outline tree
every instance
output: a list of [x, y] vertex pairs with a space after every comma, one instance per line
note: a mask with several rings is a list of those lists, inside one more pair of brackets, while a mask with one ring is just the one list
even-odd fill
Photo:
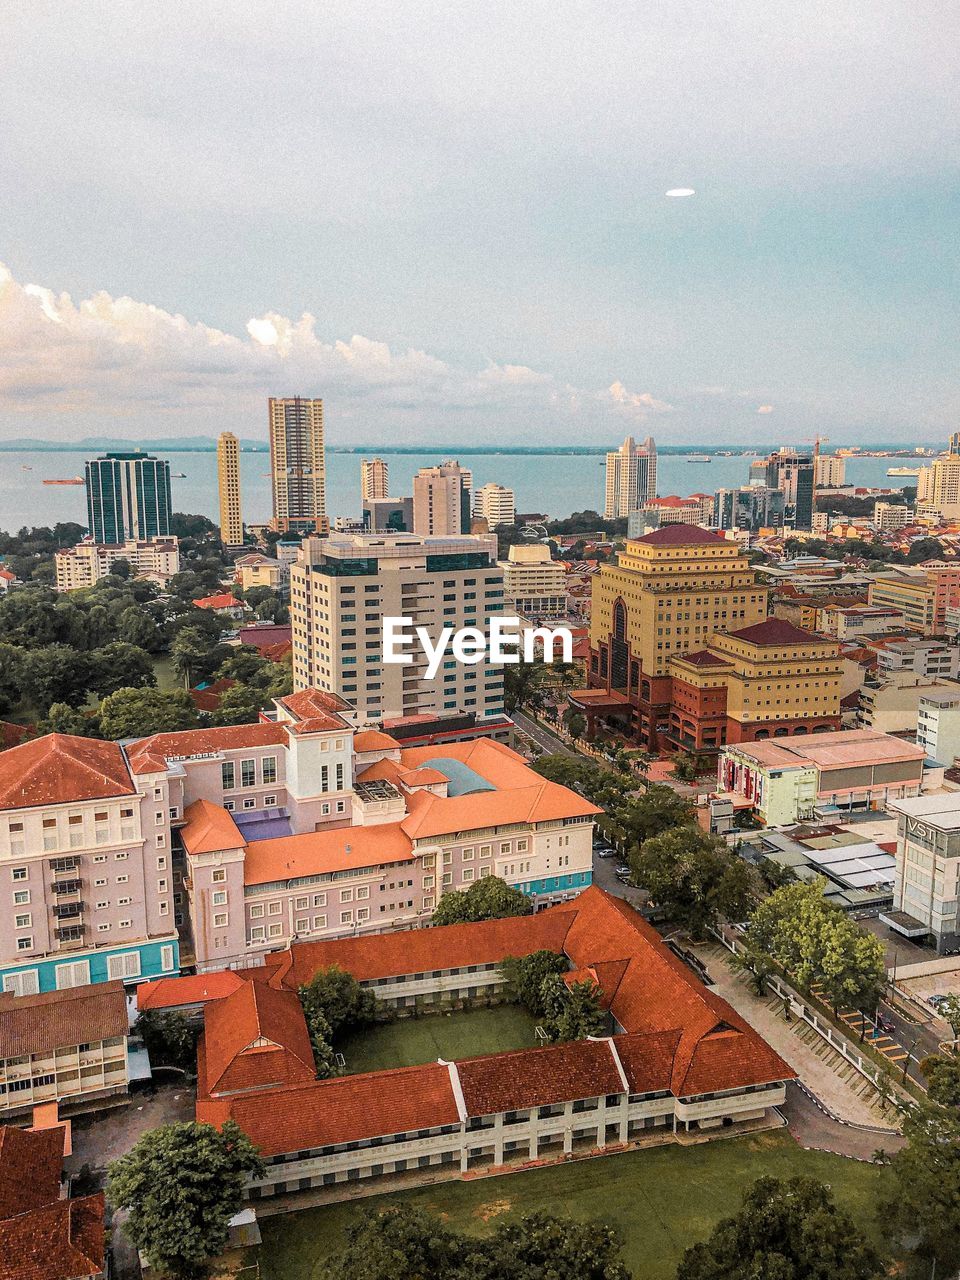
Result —
[[646, 840], [677, 827], [690, 825], [696, 820], [692, 805], [667, 786], [656, 784], [648, 787], [642, 795], [630, 797], [627, 801], [616, 809], [616, 820], [624, 830], [628, 843], [640, 845]]
[[353, 976], [336, 965], [317, 971], [310, 982], [299, 988], [299, 995], [309, 1027], [312, 1016], [319, 1011], [324, 1017], [333, 1037], [343, 1032], [372, 1023], [378, 1019], [380, 1003], [374, 993], [363, 987]]
[[54, 703], [49, 708], [46, 716], [39, 723], [37, 727], [40, 734], [54, 733], [78, 736], [97, 737], [99, 726], [96, 718], [87, 716], [83, 711], [73, 708], [64, 703]]
[[24, 672], [28, 656], [23, 648], [10, 644], [0, 642], [0, 713], [6, 712], [16, 707], [21, 702]]
[[152, 663], [148, 654], [134, 644], [123, 642], [113, 642], [88, 654], [91, 668], [90, 681], [91, 688], [101, 699], [120, 689], [155, 686], [156, 680]]
[[895, 1183], [893, 1194], [880, 1205], [880, 1223], [890, 1239], [902, 1242], [929, 1265], [935, 1261], [938, 1274], [953, 1275], [960, 1264], [960, 1115], [932, 1104], [915, 1105], [903, 1118], [902, 1129], [908, 1143], [891, 1158], [891, 1168]]
[[333, 1032], [329, 1022], [321, 1007], [305, 1007], [304, 1012], [312, 1047], [317, 1078], [322, 1079], [332, 1078], [341, 1072], [332, 1046]]
[[505, 957], [500, 966], [500, 972], [506, 983], [508, 992], [512, 999], [522, 1005], [535, 1017], [540, 1018], [545, 1012], [543, 997], [544, 982], [548, 977], [566, 972], [568, 965], [566, 958], [561, 954], [548, 950], [540, 950], [521, 957]]
[[134, 1033], [142, 1038], [154, 1065], [158, 1064], [178, 1067], [184, 1070], [194, 1070], [196, 1065], [196, 1046], [200, 1027], [181, 1012], [147, 1010], [139, 1015], [133, 1027]]
[[129, 1152], [109, 1166], [109, 1193], [112, 1204], [130, 1213], [125, 1229], [134, 1245], [146, 1254], [152, 1267], [179, 1280], [189, 1280], [204, 1275], [208, 1261], [223, 1251], [228, 1239], [228, 1222], [241, 1208], [246, 1180], [263, 1176], [265, 1167], [252, 1143], [235, 1122], [227, 1121], [219, 1131], [209, 1124], [181, 1123], [168, 1125], [146, 1132]]
[[564, 712], [563, 720], [569, 734], [575, 740], [579, 740], [583, 735], [586, 729], [586, 719], [580, 712], [571, 707]]
[[170, 647], [170, 653], [174, 668], [188, 686], [192, 684], [195, 678], [199, 678], [209, 663], [212, 649], [216, 647], [216, 642], [211, 644], [209, 636], [198, 626], [188, 626], [178, 631]]
[[453, 1230], [431, 1214], [411, 1207], [394, 1206], [379, 1214], [367, 1214], [347, 1230], [346, 1250], [326, 1261], [316, 1280], [631, 1280], [621, 1257], [621, 1245], [617, 1234], [603, 1224], [562, 1219], [543, 1213], [527, 1215], [518, 1222], [501, 1223], [489, 1237], [479, 1239]]
[[951, 1028], [955, 1040], [960, 1039], [960, 995], [951, 992], [942, 1000], [937, 1009], [937, 1013]]
[[99, 710], [100, 733], [103, 737], [112, 740], [147, 736], [154, 733], [179, 731], [197, 727], [199, 717], [187, 691], [177, 690], [164, 692], [154, 688], [138, 689], [120, 689], [102, 700]]
[[117, 639], [127, 644], [134, 645], [148, 653], [156, 653], [161, 651], [165, 644], [163, 635], [156, 623], [143, 609], [135, 605], [129, 605], [118, 616], [116, 626]]
[[759, 889], [756, 873], [719, 838], [705, 833], [694, 825], [664, 832], [645, 841], [629, 858], [634, 881], [645, 887], [670, 919], [680, 924], [697, 938], [705, 937], [709, 927], [721, 918], [740, 920], [745, 916]]
[[885, 1274], [884, 1261], [847, 1214], [836, 1207], [830, 1188], [812, 1178], [795, 1177], [785, 1181], [765, 1176], [752, 1184], [738, 1213], [718, 1223], [707, 1240], [686, 1249], [678, 1268], [677, 1280], [824, 1280], [872, 1280]]
[[960, 1108], [960, 1059], [953, 1057], [930, 1056], [920, 1063], [920, 1069], [928, 1083], [928, 1096], [934, 1101], [945, 1107]]
[[455, 890], [442, 896], [433, 914], [432, 923], [438, 925], [473, 922], [495, 918], [527, 915], [533, 912], [533, 903], [521, 890], [511, 887], [496, 876], [484, 876], [465, 890]]
[[560, 1042], [581, 1039], [591, 1036], [604, 1036], [608, 1031], [608, 1017], [600, 1005], [600, 992], [596, 983], [591, 980], [567, 984], [559, 974], [551, 974], [543, 979], [540, 996], [540, 1003], [543, 1010], [543, 1027], [549, 1042]]
[[63, 703], [76, 708], [84, 703], [89, 693], [91, 672], [87, 656], [66, 644], [54, 643], [27, 653], [23, 681], [25, 694], [38, 710], [44, 713], [55, 703]]

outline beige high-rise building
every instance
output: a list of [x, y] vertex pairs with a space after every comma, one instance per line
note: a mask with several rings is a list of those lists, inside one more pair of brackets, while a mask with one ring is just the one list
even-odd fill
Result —
[[488, 483], [480, 488], [476, 493], [474, 507], [474, 517], [486, 520], [490, 530], [502, 525], [514, 525], [516, 516], [515, 496], [513, 490], [495, 483]]
[[237, 438], [232, 432], [223, 432], [218, 437], [217, 446], [220, 528], [221, 541], [228, 547], [241, 546], [244, 540], [241, 501], [240, 480], [239, 443]]
[[445, 537], [470, 532], [472, 473], [452, 460], [435, 467], [422, 468], [413, 480], [413, 512], [414, 532], [424, 536]]
[[447, 653], [434, 679], [426, 679], [427, 658], [415, 643], [405, 665], [383, 663], [384, 619], [406, 617], [425, 630], [435, 645], [443, 628], [475, 627], [488, 632], [489, 617], [503, 613], [503, 573], [496, 561], [496, 536], [419, 537], [411, 534], [332, 534], [327, 538], [305, 538], [298, 561], [290, 569], [294, 689], [314, 687], [336, 693], [355, 707], [360, 724], [416, 714], [447, 715], [468, 711], [480, 718], [503, 713], [503, 669], [484, 660], [474, 665], [462, 663]]
[[269, 399], [269, 422], [274, 528], [284, 532], [290, 530], [310, 531], [321, 527], [326, 516], [323, 399], [296, 397]]
[[657, 491], [657, 454], [654, 440], [650, 436], [641, 444], [636, 444], [629, 436], [618, 450], [607, 452], [606, 465], [605, 519], [625, 518], [633, 511], [640, 509], [646, 502], [655, 498]]
[[508, 608], [523, 616], [534, 618], [555, 618], [564, 616], [567, 605], [564, 565], [552, 559], [549, 547], [541, 543], [513, 545], [508, 550], [507, 559], [499, 562], [504, 574], [505, 601]]
[[845, 483], [845, 457], [836, 455], [816, 454], [814, 461], [815, 474], [814, 479], [815, 487], [834, 488], [842, 487]]
[[361, 459], [361, 497], [364, 502], [372, 500], [384, 499], [389, 496], [388, 464], [382, 458]]
[[918, 476], [918, 485], [916, 513], [919, 518], [928, 519], [940, 517], [951, 522], [960, 519], [960, 433], [953, 433], [950, 438], [948, 454], [936, 459], [930, 466], [921, 470]]

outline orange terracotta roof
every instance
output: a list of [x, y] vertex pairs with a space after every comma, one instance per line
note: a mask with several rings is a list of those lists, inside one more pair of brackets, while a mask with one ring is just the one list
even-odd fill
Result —
[[369, 826], [357, 826], [256, 841], [247, 845], [244, 866], [244, 884], [252, 885], [345, 869], [355, 869], [413, 861], [412, 843], [398, 822]]
[[189, 691], [191, 700], [198, 710], [215, 711], [219, 706], [222, 694], [235, 685], [237, 681], [228, 678], [224, 678], [212, 682], [203, 688], [194, 688]]
[[198, 1046], [198, 1095], [209, 1096], [249, 1089], [293, 1084], [315, 1079], [315, 1067], [311, 1043], [299, 998], [291, 991], [274, 989], [263, 983], [247, 981], [224, 999], [207, 1004], [204, 1013], [204, 1031]]
[[191, 855], [244, 848], [244, 838], [240, 833], [232, 816], [221, 806], [200, 798], [184, 810], [185, 825], [181, 828], [181, 837], [186, 851]]
[[[411, 840], [432, 838], [437, 835], [471, 831], [487, 827], [540, 822], [575, 816], [590, 816], [603, 811], [571, 790], [541, 778], [536, 784], [519, 789], [480, 792], [453, 797], [439, 796], [425, 791], [408, 796], [409, 815], [400, 824]], [[531, 779], [538, 777], [531, 772]]]
[[236, 991], [245, 981], [234, 970], [221, 970], [200, 974], [158, 979], [138, 985], [136, 989], [137, 1005], [139, 1011], [170, 1009], [222, 999]]
[[288, 740], [286, 731], [282, 725], [271, 722], [155, 734], [132, 743], [126, 750], [133, 774], [165, 771], [168, 761], [226, 751], [271, 745], [284, 746]]
[[60, 1201], [0, 1223], [0, 1280], [76, 1280], [101, 1274], [105, 1266], [104, 1194], [100, 1193], [78, 1199]]
[[480, 1116], [573, 1100], [623, 1092], [623, 1084], [607, 1040], [583, 1040], [573, 1042], [491, 1055], [456, 1062], [468, 1116]]
[[211, 610], [217, 610], [241, 607], [241, 601], [237, 600], [230, 592], [220, 593], [197, 599], [192, 602], [196, 608]]
[[666, 1031], [643, 1034], [623, 1034], [615, 1037], [614, 1044], [630, 1088], [632, 1094], [653, 1093], [670, 1090], [676, 1050], [681, 1037], [679, 1028]]
[[8, 992], [0, 993], [0, 1058], [16, 1057], [126, 1035], [128, 1030], [127, 1010], [123, 985], [119, 980], [31, 995], [16, 996]]
[[10, 1218], [59, 1199], [64, 1155], [64, 1129], [60, 1127], [35, 1132], [10, 1126], [0, 1127], [0, 1219]]
[[275, 981], [294, 989], [310, 981], [316, 973], [335, 964], [362, 981], [377, 977], [393, 977], [472, 965], [497, 963], [510, 955], [524, 955], [540, 949], [562, 952], [566, 933], [575, 915], [573, 904], [568, 910], [561, 906], [526, 917], [510, 917], [469, 924], [459, 924], [325, 941], [294, 943], [284, 955], [285, 963], [279, 966]]
[[278, 700], [281, 706], [294, 717], [295, 724], [290, 729], [296, 733], [309, 733], [350, 727], [342, 713], [352, 713], [353, 709], [351, 705], [334, 693], [316, 688], [308, 688]]
[[357, 753], [376, 751], [398, 750], [400, 746], [399, 742], [388, 735], [376, 730], [362, 730], [354, 735], [354, 748]]
[[55, 733], [11, 748], [0, 755], [0, 809], [12, 809], [135, 794], [135, 789], [122, 749], [115, 743]]
[[421, 1129], [459, 1123], [460, 1117], [448, 1067], [436, 1063], [322, 1080], [300, 1087], [282, 1088], [211, 1103], [197, 1102], [197, 1119], [219, 1124], [233, 1117], [266, 1156], [361, 1140], [371, 1136], [411, 1133]]

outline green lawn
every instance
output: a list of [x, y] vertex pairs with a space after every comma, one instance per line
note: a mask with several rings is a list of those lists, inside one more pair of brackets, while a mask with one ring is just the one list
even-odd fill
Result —
[[174, 671], [171, 659], [167, 654], [153, 655], [152, 661], [158, 688], [165, 692], [176, 689], [184, 689], [184, 679]]
[[504, 1219], [538, 1210], [609, 1222], [623, 1234], [625, 1259], [637, 1280], [673, 1280], [680, 1255], [688, 1245], [706, 1237], [714, 1224], [737, 1209], [746, 1188], [759, 1176], [811, 1175], [831, 1185], [838, 1202], [878, 1244], [875, 1204], [889, 1177], [889, 1171], [829, 1154], [803, 1150], [783, 1131], [736, 1139], [727, 1139], [693, 1147], [667, 1146], [468, 1182], [454, 1181], [394, 1196], [384, 1196], [261, 1219], [263, 1243], [260, 1253], [262, 1280], [313, 1280], [319, 1264], [342, 1247], [344, 1228], [383, 1207], [402, 1201], [441, 1215], [454, 1228], [482, 1234]]
[[335, 1049], [345, 1055], [347, 1073], [380, 1070], [429, 1062], [441, 1057], [450, 1060], [535, 1046], [535, 1020], [519, 1006], [506, 1004], [488, 1008], [428, 1014], [415, 1018], [405, 1018], [363, 1029], [337, 1043]]

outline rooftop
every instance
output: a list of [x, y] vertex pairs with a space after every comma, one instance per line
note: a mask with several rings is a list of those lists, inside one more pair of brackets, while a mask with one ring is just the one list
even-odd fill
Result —
[[762, 647], [821, 643], [834, 644], [834, 642], [818, 634], [804, 630], [787, 621], [777, 618], [769, 618], [764, 621], [742, 629], [728, 633], [732, 638]]
[[128, 744], [127, 754], [132, 772], [136, 775], [165, 771], [170, 762], [217, 754], [226, 751], [274, 745], [281, 746], [287, 744], [286, 728], [276, 723], [251, 724], [155, 734]]
[[12, 809], [131, 795], [136, 792], [124, 754], [118, 744], [81, 737], [54, 733], [10, 748], [0, 755], [0, 809]]
[[630, 541], [643, 545], [656, 546], [672, 546], [716, 545], [734, 546], [721, 535], [695, 525], [669, 524]]
[[899, 738], [868, 729], [851, 729], [739, 744], [727, 748], [754, 760], [761, 765], [777, 767], [810, 764], [822, 769], [851, 767], [856, 765], [919, 761], [925, 758], [925, 749]]
[[31, 995], [16, 996], [8, 992], [0, 993], [0, 1058], [18, 1057], [128, 1035], [128, 1019], [123, 985], [119, 980]]

